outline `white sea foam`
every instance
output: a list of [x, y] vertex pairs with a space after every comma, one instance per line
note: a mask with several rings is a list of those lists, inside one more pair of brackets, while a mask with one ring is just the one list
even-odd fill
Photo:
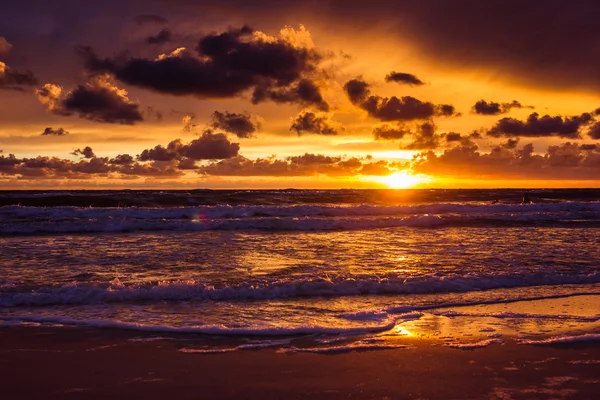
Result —
[[222, 325], [206, 325], [184, 326], [179, 327], [162, 325], [156, 325], [126, 322], [110, 319], [77, 319], [68, 317], [50, 316], [0, 316], [0, 320], [60, 324], [65, 325], [134, 330], [140, 331], [162, 333], [188, 333], [237, 336], [283, 336], [317, 334], [337, 335], [342, 334], [353, 335], [385, 331], [391, 329], [399, 322], [416, 318], [416, 313], [410, 313], [405, 316], [399, 315], [375, 325], [371, 324], [359, 326], [324, 326], [313, 324], [294, 326], [263, 325], [257, 326], [233, 327]]
[[600, 334], [594, 333], [582, 334], [584, 335], [570, 336], [562, 335], [539, 340], [533, 339], [517, 339], [517, 342], [521, 344], [540, 345], [565, 344], [583, 342], [600, 341]]
[[261, 349], [277, 347], [281, 347], [289, 344], [291, 340], [289, 339], [282, 339], [280, 340], [275, 340], [263, 341], [239, 345], [239, 346], [224, 348], [217, 348], [219, 347], [211, 348], [207, 347], [203, 348], [182, 348], [177, 351], [184, 353], [197, 354], [204, 354], [225, 353], [237, 351], [242, 350], [257, 350]]
[[486, 347], [492, 344], [500, 344], [505, 342], [500, 339], [487, 339], [482, 341], [474, 342], [448, 342], [443, 345], [454, 348], [467, 349], [472, 349]]
[[[516, 313], [514, 312], [490, 313], [477, 313], [461, 312], [453, 310], [448, 311], [435, 312], [436, 315], [452, 317], [483, 317], [502, 318], [524, 319], [528, 318], [533, 319], [569, 320], [573, 320], [583, 322], [594, 322], [600, 320], [600, 315], [592, 316], [579, 316], [575, 315], [553, 314]], [[482, 333], [485, 330], [481, 330]]]
[[[218, 287], [198, 280], [170, 281], [156, 283], [138, 283], [127, 285], [113, 282], [104, 284], [89, 283], [74, 283], [35, 289], [12, 287], [0, 290], [0, 306], [7, 307], [30, 305], [98, 304], [116, 302], [157, 301], [210, 300], [222, 301], [227, 300], [272, 299], [325, 296], [333, 297], [354, 295], [403, 294], [458, 292], [503, 288], [524, 287], [528, 286], [600, 283], [600, 272], [590, 274], [578, 275], [555, 274], [551, 275], [536, 274], [531, 276], [498, 273], [475, 275], [450, 274], [446, 276], [429, 276], [413, 278], [366, 278], [342, 277], [337, 279], [317, 278], [310, 278], [291, 280], [284, 279], [264, 284], [241, 283], [236, 285], [225, 285]], [[353, 319], [379, 317], [370, 310], [370, 314], [341, 314], [340, 318]], [[388, 313], [401, 313], [416, 310], [408, 305], [382, 310]], [[519, 314], [511, 313], [489, 315], [507, 318], [517, 318]], [[445, 311], [446, 316], [457, 315], [457, 311]], [[447, 306], [464, 305], [461, 302]]]
[[329, 346], [319, 347], [307, 347], [303, 348], [297, 347], [290, 347], [281, 349], [282, 352], [301, 352], [327, 354], [344, 353], [355, 351], [385, 350], [394, 349], [408, 349], [412, 347], [407, 345], [392, 344], [368, 343], [357, 342], [346, 345]]

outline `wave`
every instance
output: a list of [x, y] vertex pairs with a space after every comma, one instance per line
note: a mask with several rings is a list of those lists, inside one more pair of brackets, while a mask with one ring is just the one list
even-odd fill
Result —
[[564, 335], [556, 336], [544, 339], [517, 339], [518, 344], [541, 345], [568, 344], [581, 342], [585, 342], [600, 341], [600, 334], [594, 333], [585, 334], [574, 336], [566, 336]]
[[169, 208], [147, 207], [106, 207], [102, 208], [84, 207], [41, 207], [7, 206], [0, 207], [0, 217], [14, 219], [38, 219], [55, 221], [81, 219], [91, 220], [106, 219], [178, 220], [242, 219], [247, 218], [270, 217], [292, 218], [321, 217], [428, 215], [459, 214], [459, 215], [472, 214], [490, 215], [506, 213], [515, 214], [564, 213], [579, 213], [583, 212], [600, 213], [600, 202], [565, 202], [561, 203], [532, 204], [524, 205], [520, 204], [458, 203], [443, 203], [393, 206], [362, 205], [348, 206], [308, 205], [273, 206], [258, 206], [244, 205], [236, 206], [178, 207]]
[[257, 230], [307, 231], [356, 230], [401, 227], [453, 227], [554, 226], [600, 226], [600, 203], [571, 202], [565, 203], [530, 205], [446, 204], [428, 204], [408, 206], [377, 206], [369, 205], [353, 206], [297, 205], [285, 207], [279, 206], [229, 206], [162, 208], [135, 208], [28, 207], [14, 206], [0, 207], [0, 234], [41, 234], [157, 231], [174, 231]]
[[234, 327], [219, 325], [178, 326], [157, 325], [128, 322], [112, 319], [80, 319], [58, 316], [38, 316], [34, 315], [22, 316], [0, 316], [0, 321], [15, 322], [31, 322], [49, 324], [55, 324], [104, 328], [124, 329], [157, 333], [183, 333], [236, 336], [279, 336], [324, 334], [325, 335], [337, 335], [341, 334], [354, 335], [380, 332], [390, 330], [398, 323], [420, 317], [420, 313], [409, 313], [392, 317], [376, 325], [366, 324], [362, 326], [338, 327], [310, 324], [298, 326], [256, 326]]
[[[117, 280], [104, 284], [80, 284], [76, 283], [59, 286], [50, 286], [38, 288], [23, 288], [13, 285], [0, 286], [0, 306], [5, 307], [28, 306], [71, 305], [135, 302], [206, 300], [221, 301], [244, 300], [261, 300], [312, 297], [332, 297], [366, 295], [407, 294], [462, 292], [493, 289], [552, 285], [600, 283], [600, 271], [591, 274], [575, 275], [558, 274], [550, 275], [543, 273], [528, 275], [503, 274], [438, 276], [431, 276], [415, 278], [343, 278], [337, 279], [317, 278], [298, 280], [280, 280], [267, 284], [245, 283], [217, 287], [204, 282], [191, 280], [123, 285]], [[348, 320], [365, 318], [376, 320], [382, 318], [380, 314], [367, 312], [359, 315], [344, 315], [340, 317]], [[388, 311], [396, 313], [407, 312], [416, 309], [399, 307]]]
[[450, 317], [486, 317], [504, 319], [508, 318], [511, 319], [539, 319], [566, 320], [570, 320], [582, 322], [595, 322], [600, 320], [600, 315], [592, 316], [564, 315], [566, 314], [542, 314], [520, 313], [511, 312], [493, 313], [470, 313], [460, 312], [453, 310], [449, 311], [435, 312], [435, 315]]

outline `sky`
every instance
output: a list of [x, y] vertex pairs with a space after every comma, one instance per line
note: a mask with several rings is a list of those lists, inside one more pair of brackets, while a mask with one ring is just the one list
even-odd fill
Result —
[[4, 4], [0, 17], [0, 189], [31, 189], [348, 188], [423, 187], [439, 188], [554, 187], [600, 187], [600, 25], [596, 24], [600, 6], [597, 1], [433, 0], [412, 1], [264, 0], [106, 0], [98, 3], [72, 0], [21, 1]]

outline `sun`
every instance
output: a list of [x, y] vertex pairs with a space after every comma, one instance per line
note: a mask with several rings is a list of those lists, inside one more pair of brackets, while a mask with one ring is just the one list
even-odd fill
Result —
[[432, 178], [422, 175], [414, 175], [410, 174], [406, 171], [399, 171], [386, 176], [373, 177], [372, 180], [376, 182], [384, 184], [390, 188], [399, 189], [410, 188], [416, 186], [420, 184], [429, 182]]

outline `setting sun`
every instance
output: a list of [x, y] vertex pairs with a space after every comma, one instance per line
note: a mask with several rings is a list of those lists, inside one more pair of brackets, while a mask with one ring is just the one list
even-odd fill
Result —
[[420, 184], [429, 182], [432, 178], [422, 175], [414, 175], [410, 174], [406, 171], [399, 171], [386, 176], [376, 177], [372, 178], [373, 181], [384, 184], [391, 188], [397, 189], [401, 189], [414, 187]]

